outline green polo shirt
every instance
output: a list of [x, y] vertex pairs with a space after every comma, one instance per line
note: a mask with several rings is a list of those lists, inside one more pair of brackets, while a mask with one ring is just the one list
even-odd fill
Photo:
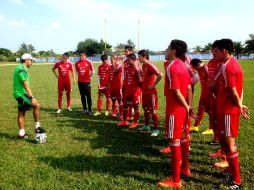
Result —
[[19, 64], [15, 69], [13, 75], [13, 95], [15, 99], [26, 94], [26, 91], [23, 84], [23, 81], [27, 81], [29, 85], [30, 82], [29, 75], [27, 71], [27, 67], [22, 64]]

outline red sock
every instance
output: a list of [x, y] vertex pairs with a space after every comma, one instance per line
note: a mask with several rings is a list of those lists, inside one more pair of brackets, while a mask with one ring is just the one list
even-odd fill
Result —
[[152, 117], [155, 130], [156, 129], [158, 128], [158, 121], [159, 117], [158, 119], [158, 113], [154, 113], [153, 115], [152, 113]]
[[127, 121], [128, 110], [128, 106], [127, 108], [123, 108], [123, 121]]
[[112, 100], [112, 112], [115, 116], [116, 112], [116, 100]]
[[102, 99], [99, 98], [97, 104], [97, 111], [100, 112], [101, 111], [102, 103]]
[[70, 106], [71, 98], [71, 94], [70, 96], [71, 92], [66, 92], [67, 102], [67, 108], [71, 107]]
[[132, 105], [129, 105], [128, 116], [130, 119], [132, 116]]
[[135, 113], [134, 118], [134, 122], [138, 122], [139, 116], [140, 118], [140, 114], [139, 105], [137, 104], [133, 106], [134, 108]]
[[181, 146], [182, 162], [182, 169], [184, 170], [188, 170], [189, 168], [189, 150], [190, 142], [189, 137], [187, 137], [182, 139], [181, 140]]
[[144, 114], [145, 118], [145, 124], [147, 127], [150, 123], [150, 112], [146, 111]]
[[176, 183], [180, 182], [180, 178], [181, 164], [181, 149], [180, 142], [173, 142], [175, 143], [170, 143], [169, 145], [171, 149], [172, 155], [171, 162], [172, 176], [172, 180]]
[[122, 115], [123, 115], [123, 105], [121, 104], [119, 104], [119, 114]]
[[238, 157], [238, 151], [233, 152], [227, 153], [227, 160], [229, 164], [230, 169], [228, 170], [231, 172], [233, 180], [235, 183], [240, 184], [241, 182], [240, 171]]
[[106, 101], [106, 111], [108, 111], [110, 107], [110, 98], [107, 98]]
[[58, 108], [61, 109], [62, 101], [62, 97], [63, 93], [61, 92], [59, 93], [58, 94]]

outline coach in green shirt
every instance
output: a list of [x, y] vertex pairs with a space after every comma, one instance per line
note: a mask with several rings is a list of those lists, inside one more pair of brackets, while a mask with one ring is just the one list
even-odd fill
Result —
[[[31, 55], [26, 53], [21, 56], [21, 63], [15, 68], [13, 76], [13, 95], [16, 100], [17, 100], [18, 104], [18, 116], [19, 134], [18, 138], [28, 138], [28, 134], [26, 133], [25, 132], [25, 113], [31, 108], [33, 108], [33, 113], [35, 124], [35, 133], [38, 134], [45, 134], [45, 130], [40, 126], [39, 117], [40, 110], [40, 106], [38, 102], [33, 96], [32, 92], [29, 85], [30, 84], [30, 80], [29, 75], [27, 69], [31, 66], [34, 59]], [[45, 139], [41, 141], [44, 142], [47, 140]]]

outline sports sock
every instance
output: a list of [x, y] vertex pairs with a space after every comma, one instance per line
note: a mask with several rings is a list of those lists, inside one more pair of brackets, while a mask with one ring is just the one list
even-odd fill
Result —
[[140, 114], [139, 105], [137, 104], [133, 106], [134, 108], [134, 113], [135, 111], [134, 118], [134, 122], [136, 122], [137, 123], [140, 116]]
[[145, 119], [145, 125], [148, 126], [149, 126], [150, 122], [150, 113], [151, 112], [147, 111], [144, 113]]
[[152, 117], [155, 130], [156, 129], [158, 128], [158, 121], [159, 117], [158, 119], [158, 113], [154, 113], [153, 115], [152, 113]]
[[40, 128], [40, 122], [38, 121], [39, 122], [35, 122], [35, 128], [36, 130], [39, 126]]
[[24, 136], [25, 134], [25, 129], [20, 129], [19, 132], [19, 136]]
[[128, 106], [127, 108], [123, 108], [123, 121], [127, 121], [128, 110]]
[[66, 92], [67, 102], [67, 108], [70, 108], [71, 96], [71, 94], [70, 96], [71, 92]]
[[128, 117], [131, 118], [132, 118], [132, 105], [129, 105], [128, 109], [129, 107], [128, 112]]
[[169, 143], [169, 145], [171, 149], [172, 156], [171, 161], [172, 176], [172, 180], [176, 183], [180, 182], [180, 178], [181, 164], [181, 149], [180, 142], [172, 142], [174, 143]]
[[99, 98], [97, 104], [97, 111], [100, 112], [101, 111], [102, 103], [102, 99]]
[[107, 98], [106, 101], [106, 111], [108, 111], [110, 106], [110, 98]]
[[115, 114], [116, 114], [116, 100], [112, 100], [112, 113]]
[[182, 169], [184, 170], [188, 170], [189, 168], [189, 151], [190, 143], [189, 136], [185, 138], [182, 138], [181, 141], [181, 146], [182, 162]]
[[241, 182], [240, 171], [238, 157], [238, 151], [233, 152], [227, 153], [227, 160], [229, 164], [230, 169], [229, 170], [232, 175], [233, 181], [238, 184], [242, 183]]

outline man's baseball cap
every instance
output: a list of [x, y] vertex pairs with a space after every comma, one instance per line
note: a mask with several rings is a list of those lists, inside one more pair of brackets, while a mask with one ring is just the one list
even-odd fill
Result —
[[33, 55], [26, 53], [21, 56], [21, 60], [31, 59], [32, 61], [36, 60], [31, 56]]

